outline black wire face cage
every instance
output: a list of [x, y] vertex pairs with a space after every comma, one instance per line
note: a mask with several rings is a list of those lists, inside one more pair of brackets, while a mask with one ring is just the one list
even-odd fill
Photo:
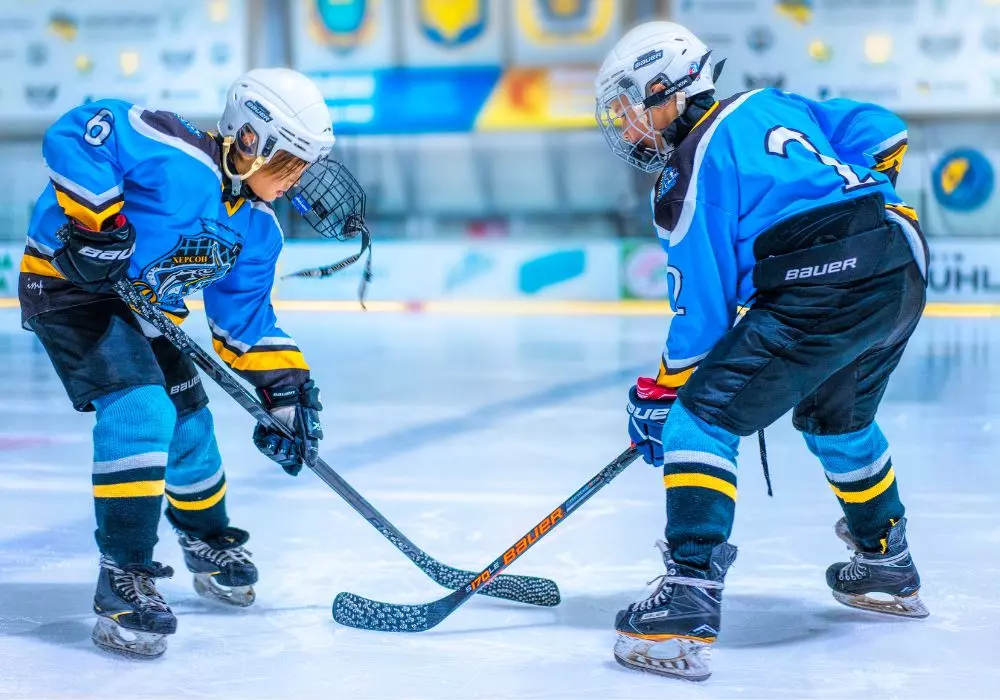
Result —
[[285, 194], [300, 215], [321, 235], [343, 241], [352, 239], [364, 230], [366, 195], [356, 179], [344, 165], [331, 159], [324, 159], [309, 167], [297, 183]]

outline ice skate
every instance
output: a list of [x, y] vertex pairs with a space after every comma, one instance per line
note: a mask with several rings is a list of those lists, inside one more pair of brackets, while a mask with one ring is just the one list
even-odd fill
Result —
[[708, 571], [693, 568], [673, 562], [667, 544], [659, 540], [656, 545], [662, 552], [667, 572], [654, 580], [656, 587], [649, 597], [617, 613], [616, 624], [618, 635], [614, 650], [615, 660], [626, 667], [691, 681], [704, 681], [710, 677], [709, 653], [720, 628], [720, 613], [725, 573], [736, 558], [737, 548], [725, 542], [713, 548]]
[[167, 648], [166, 636], [175, 633], [177, 624], [176, 618], [156, 589], [154, 583], [155, 578], [170, 578], [173, 574], [173, 569], [155, 562], [148, 565], [141, 564], [117, 565], [109, 556], [102, 556], [100, 573], [94, 600], [94, 610], [99, 617], [92, 633], [92, 640], [99, 648], [133, 658], [149, 659], [161, 656]]
[[862, 552], [848, 530], [845, 518], [840, 518], [835, 527], [836, 534], [855, 552], [850, 562], [841, 562], [831, 565], [826, 572], [826, 578], [835, 599], [845, 605], [865, 610], [912, 618], [925, 618], [930, 614], [919, 596], [920, 578], [909, 552], [905, 535], [906, 519], [902, 518], [891, 525], [884, 540], [884, 551], [880, 553]]
[[249, 534], [245, 531], [231, 526], [214, 535], [201, 539], [178, 530], [178, 540], [183, 550], [186, 567], [194, 574], [194, 589], [202, 597], [236, 607], [247, 607], [253, 604], [255, 597], [253, 585], [258, 579], [258, 572], [251, 559], [251, 553], [242, 546], [249, 540]]

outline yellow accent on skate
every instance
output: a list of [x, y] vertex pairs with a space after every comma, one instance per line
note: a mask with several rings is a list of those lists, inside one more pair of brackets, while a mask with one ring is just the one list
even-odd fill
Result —
[[704, 643], [708, 644], [716, 642], [717, 637], [697, 637], [685, 635], [667, 634], [644, 634], [627, 632], [618, 630], [618, 634], [653, 642], [663, 642], [678, 639]]
[[[881, 553], [884, 554], [888, 551], [887, 550], [888, 536], [880, 539]], [[895, 527], [898, 521], [890, 518], [890, 528]]]

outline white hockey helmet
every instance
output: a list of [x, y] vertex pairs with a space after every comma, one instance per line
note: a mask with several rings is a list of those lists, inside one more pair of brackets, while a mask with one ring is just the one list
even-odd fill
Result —
[[[646, 110], [666, 104], [676, 93], [678, 112], [683, 114], [688, 98], [715, 89], [711, 53], [706, 45], [685, 27], [672, 22], [652, 21], [638, 26], [626, 33], [607, 54], [595, 81], [597, 104], [597, 120], [613, 152], [641, 170], [651, 173], [662, 168], [674, 148], [656, 137]], [[642, 144], [635, 143], [635, 134], [641, 135]], [[665, 86], [662, 91], [654, 92], [653, 88], [659, 85]], [[626, 131], [633, 135], [632, 141], [626, 138]]]
[[224, 139], [224, 152], [226, 157], [233, 144], [241, 154], [254, 159], [250, 169], [241, 175], [230, 172], [228, 158], [223, 157], [223, 167], [232, 181], [233, 195], [238, 194], [243, 180], [263, 166], [279, 151], [285, 151], [311, 164], [326, 158], [332, 149], [335, 139], [329, 110], [320, 91], [313, 81], [301, 73], [287, 68], [265, 68], [250, 70], [239, 77], [228, 90], [224, 112], [218, 124], [219, 133]]

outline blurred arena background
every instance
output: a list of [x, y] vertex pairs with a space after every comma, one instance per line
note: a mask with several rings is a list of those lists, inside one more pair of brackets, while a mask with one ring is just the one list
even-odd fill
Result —
[[[141, 3], [110, 3], [105, 0], [3, 0], [0, 7], [0, 296], [12, 298], [31, 205], [47, 179], [39, 141], [50, 122], [76, 104], [108, 96], [177, 112], [204, 128], [213, 128], [228, 83], [248, 67], [288, 65], [314, 76], [327, 97], [339, 137], [335, 155], [350, 166], [369, 193], [369, 213], [375, 241], [373, 301], [408, 303], [489, 300], [602, 301], [666, 298], [666, 269], [648, 221], [649, 180], [612, 157], [594, 124], [592, 79], [606, 51], [627, 28], [651, 18], [674, 19], [698, 33], [726, 63], [720, 95], [768, 85], [818, 98], [843, 96], [882, 104], [900, 113], [910, 125], [910, 145], [899, 182], [900, 193], [917, 209], [932, 243], [932, 301], [1000, 303], [1000, 199], [996, 195], [995, 169], [1000, 161], [1000, 0], [326, 0], [146, 0]], [[312, 232], [280, 208], [288, 240], [283, 269], [335, 261], [351, 248], [305, 238]], [[277, 300], [352, 300], [359, 275], [353, 269], [334, 279], [279, 282]]]

